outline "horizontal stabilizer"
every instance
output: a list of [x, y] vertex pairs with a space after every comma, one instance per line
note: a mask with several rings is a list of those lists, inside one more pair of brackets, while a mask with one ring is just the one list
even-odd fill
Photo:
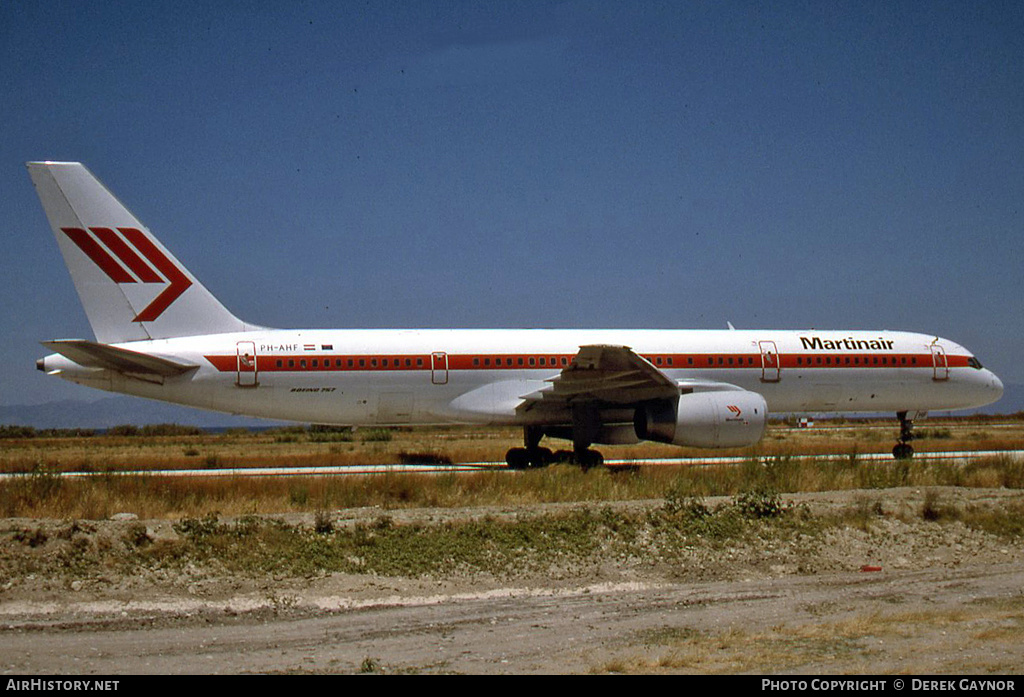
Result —
[[183, 374], [198, 367], [197, 365], [85, 340], [54, 340], [40, 343], [83, 367], [112, 370], [120, 373], [142, 375], [153, 375], [163, 377], [171, 377]]

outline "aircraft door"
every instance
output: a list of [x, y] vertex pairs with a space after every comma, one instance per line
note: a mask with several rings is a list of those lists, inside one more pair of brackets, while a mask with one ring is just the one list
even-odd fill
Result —
[[241, 341], [236, 343], [237, 369], [236, 385], [239, 387], [254, 387], [258, 386], [257, 359], [254, 341]]
[[932, 344], [930, 348], [933, 362], [933, 380], [939, 381], [948, 380], [949, 376], [949, 369], [947, 356], [942, 346], [938, 344]]
[[761, 381], [765, 382], [779, 382], [781, 375], [781, 366], [775, 341], [758, 341], [758, 343], [761, 355], [762, 369]]
[[433, 352], [431, 356], [431, 375], [432, 383], [438, 385], [447, 384], [448, 380], [448, 357], [446, 352]]

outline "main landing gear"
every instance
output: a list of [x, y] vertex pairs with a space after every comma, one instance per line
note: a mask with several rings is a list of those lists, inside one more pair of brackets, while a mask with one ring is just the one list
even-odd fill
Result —
[[544, 467], [557, 463], [563, 463], [574, 464], [586, 469], [603, 465], [604, 461], [603, 455], [598, 451], [589, 448], [589, 444], [580, 445], [574, 443], [574, 451], [560, 450], [553, 453], [550, 449], [538, 446], [540, 441], [544, 434], [540, 428], [532, 426], [524, 427], [524, 447], [510, 448], [506, 454], [506, 462], [509, 468], [515, 470], [521, 470]]
[[908, 418], [906, 411], [897, 412], [897, 416], [900, 426], [900, 432], [899, 441], [894, 447], [892, 451], [894, 458], [898, 460], [908, 459], [912, 458], [915, 449], [910, 445], [910, 441], [914, 439], [913, 430], [913, 420]]
[[517, 470], [545, 467], [552, 463], [553, 455], [550, 449], [539, 447], [539, 443], [544, 434], [540, 428], [533, 426], [525, 426], [524, 431], [524, 448], [510, 448], [506, 454], [506, 463], [510, 469]]

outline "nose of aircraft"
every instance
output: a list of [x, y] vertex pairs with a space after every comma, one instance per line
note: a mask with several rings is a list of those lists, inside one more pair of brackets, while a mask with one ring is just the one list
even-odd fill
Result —
[[989, 375], [990, 379], [989, 386], [992, 396], [992, 402], [996, 401], [1002, 397], [1004, 390], [1003, 382], [993, 373], [989, 370]]

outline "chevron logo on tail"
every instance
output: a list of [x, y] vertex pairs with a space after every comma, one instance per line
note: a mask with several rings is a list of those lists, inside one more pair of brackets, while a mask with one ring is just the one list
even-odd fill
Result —
[[115, 283], [155, 283], [168, 284], [166, 288], [134, 318], [133, 322], [150, 322], [155, 320], [192, 285], [192, 281], [154, 245], [140, 229], [128, 227], [111, 228], [103, 227], [80, 228], [76, 227], [61, 227], [62, 231]]

